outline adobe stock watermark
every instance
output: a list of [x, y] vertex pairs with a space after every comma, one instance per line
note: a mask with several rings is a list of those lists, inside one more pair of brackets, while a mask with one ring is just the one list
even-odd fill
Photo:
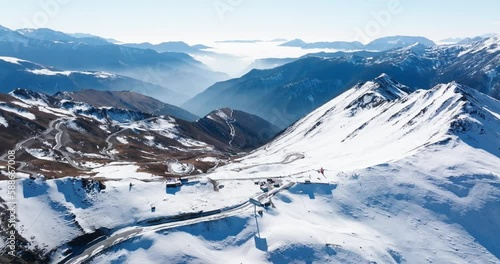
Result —
[[402, 5], [400, 0], [388, 0], [387, 4], [385, 8], [377, 11], [371, 11], [371, 19], [365, 24], [363, 28], [356, 28], [355, 40], [365, 43], [369, 42], [374, 39], [378, 37], [383, 33], [384, 29], [388, 27], [392, 22], [394, 17], [402, 13], [404, 9]]
[[32, 14], [31, 17], [22, 17], [23, 23], [23, 28], [42, 28], [47, 27], [50, 22], [50, 20], [57, 16], [60, 12], [62, 7], [74, 0], [39, 0], [38, 3], [38, 7], [37, 11]]
[[240, 6], [244, 0], [216, 0], [213, 2], [213, 6], [215, 11], [219, 17], [220, 20], [224, 20], [227, 13], [233, 12], [236, 8]]
[[7, 173], [9, 179], [7, 185], [7, 197], [6, 202], [8, 215], [7, 226], [7, 238], [6, 242], [7, 254], [11, 256], [11, 257], [15, 257], [17, 240], [16, 239], [17, 210], [16, 193], [16, 176], [15, 163], [16, 165], [15, 156], [15, 150], [11, 150], [7, 152]]

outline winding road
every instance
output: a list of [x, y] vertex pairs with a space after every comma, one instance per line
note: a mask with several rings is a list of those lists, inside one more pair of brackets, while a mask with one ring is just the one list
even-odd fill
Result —
[[88, 170], [88, 168], [84, 168], [80, 166], [74, 161], [72, 160], [67, 152], [63, 150], [61, 150], [62, 144], [62, 136], [64, 132], [60, 127], [63, 124], [70, 119], [67, 119], [61, 118], [60, 122], [59, 122], [55, 125], [53, 129], [57, 131], [55, 138], [56, 145], [52, 148], [55, 150], [61, 153], [67, 162], [73, 167], [79, 170]]
[[[58, 118], [49, 122], [49, 127], [41, 134], [43, 135], [47, 135], [52, 132], [55, 128], [55, 124], [60, 121], [64, 119], [65, 118]], [[31, 137], [20, 142], [16, 144], [14, 148], [12, 150], [16, 150], [16, 154], [20, 149], [22, 149], [23, 145], [32, 140], [36, 139], [39, 135], [34, 135], [36, 136]], [[26, 162], [22, 161], [17, 161], [15, 162], [21, 164], [16, 168], [16, 172], [23, 172], [27, 173], [31, 175], [35, 175], [37, 173], [30, 171], [26, 171], [22, 169], [28, 165]], [[7, 162], [9, 161], [5, 158], [8, 156], [8, 152], [3, 154], [0, 158], [1, 161]]]
[[262, 166], [275, 165], [284, 164], [288, 164], [300, 159], [304, 159], [305, 157], [305, 155], [301, 153], [289, 153], [291, 154], [287, 154], [283, 160], [278, 162], [263, 163], [261, 164], [250, 165], [238, 168], [233, 169], [233, 171], [235, 171], [240, 172], [240, 171], [256, 167]]
[[125, 128], [109, 135], [105, 140], [105, 141], [107, 145], [105, 149], [103, 149], [101, 153], [103, 154], [107, 154], [111, 160], [116, 160], [116, 156], [110, 151], [113, 147], [113, 143], [111, 141], [112, 138], [125, 131], [131, 128]]
[[235, 129], [232, 123], [236, 122], [236, 119], [233, 118], [233, 114], [234, 110], [232, 109], [230, 109], [231, 113], [230, 111], [229, 119], [225, 120], [230, 130], [231, 140], [229, 141], [229, 145], [232, 146], [232, 143], [234, 139], [235, 135]]
[[149, 226], [136, 226], [126, 227], [114, 232], [114, 233], [105, 239], [93, 244], [91, 244], [81, 253], [77, 255], [72, 254], [57, 263], [81, 264], [98, 255], [113, 246], [130, 239], [141, 236], [150, 232], [156, 232], [203, 222], [212, 221], [238, 215], [252, 208], [255, 205], [249, 201], [252, 199], [261, 202], [273, 196], [282, 190], [287, 189], [294, 185], [294, 182], [290, 182], [278, 188], [274, 189], [267, 193], [263, 193], [251, 198], [247, 201], [235, 206], [227, 208], [215, 210], [190, 217], [191, 218], [176, 221], [172, 221], [165, 223], [160, 223]]

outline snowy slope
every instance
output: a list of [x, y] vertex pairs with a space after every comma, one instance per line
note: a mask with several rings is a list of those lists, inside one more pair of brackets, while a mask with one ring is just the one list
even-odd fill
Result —
[[[208, 223], [202, 223], [162, 232], [152, 233], [126, 242], [95, 258], [93, 264], [113, 261], [155, 263], [168, 261], [179, 263], [423, 263], [500, 263], [499, 231], [500, 212], [499, 125], [500, 105], [498, 101], [457, 83], [439, 85], [428, 91], [419, 90], [414, 92], [383, 75], [373, 81], [356, 86], [297, 122], [279, 137], [264, 147], [230, 164], [219, 168], [210, 177], [219, 179], [254, 178], [289, 175], [294, 180], [310, 179], [314, 184], [298, 184], [274, 198], [275, 208], [265, 209], [263, 217], [254, 217], [252, 212]], [[286, 157], [295, 154], [299, 158], [289, 163]], [[325, 177], [316, 171], [321, 167], [326, 168]]]
[[274, 141], [241, 160], [237, 165], [258, 163], [262, 160], [281, 161], [285, 153], [306, 152], [306, 158], [293, 164], [306, 168], [314, 168], [320, 166], [336, 171], [352, 170], [397, 160], [410, 156], [429, 145], [448, 142], [455, 144], [463, 141], [474, 147], [487, 151], [494, 156], [500, 156], [500, 149], [493, 142], [499, 143], [498, 123], [500, 108], [498, 101], [471, 89], [455, 83], [439, 85], [428, 91], [419, 90], [407, 96], [409, 89], [396, 83], [385, 74], [372, 81], [355, 87], [331, 101], [297, 122]]
[[[50, 244], [45, 253], [55, 245], [64, 243], [84, 232], [92, 232], [101, 227], [132, 230], [143, 221], [172, 215], [234, 207], [262, 192], [254, 180], [273, 177], [297, 183], [288, 190], [278, 193], [272, 200], [274, 207], [265, 208], [262, 216], [255, 217], [251, 207], [240, 209], [239, 214], [213, 221], [198, 222], [150, 231], [112, 247], [92, 259], [91, 263], [400, 263], [500, 263], [499, 233], [500, 211], [499, 127], [500, 109], [499, 101], [457, 83], [441, 84], [427, 91], [421, 90], [414, 91], [384, 74], [372, 81], [357, 85], [297, 122], [269, 144], [208, 174], [199, 176], [180, 188], [166, 189], [164, 182], [140, 180], [150, 178], [129, 163], [115, 163], [93, 171], [112, 176], [116, 180], [105, 182], [106, 189], [96, 192], [91, 189], [84, 192], [81, 187], [83, 180], [67, 178], [43, 181], [21, 180], [18, 186], [23, 199], [19, 199], [19, 211], [32, 210], [19, 215], [21, 225], [28, 226], [33, 222], [34, 227], [21, 232], [27, 236], [34, 236], [32, 247]], [[176, 133], [174, 123], [138, 122], [135, 129], [165, 128], [165, 133]], [[56, 229], [68, 214], [75, 217], [64, 224], [64, 234], [54, 234]], [[40, 228], [40, 222], [31, 220], [39, 213], [46, 228]], [[51, 256], [59, 261], [64, 247]], [[46, 209], [38, 209], [44, 204], [52, 205]], [[325, 169], [324, 176], [318, 172], [321, 167]], [[0, 181], [0, 188], [6, 188], [6, 183]]]

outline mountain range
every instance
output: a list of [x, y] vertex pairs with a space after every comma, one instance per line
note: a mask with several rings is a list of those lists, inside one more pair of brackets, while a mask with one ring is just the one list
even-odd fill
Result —
[[147, 113], [154, 115], [168, 115], [188, 121], [194, 121], [198, 119], [198, 117], [187, 111], [176, 106], [164, 103], [156, 99], [131, 91], [102, 91], [89, 89], [70, 92], [59, 92], [54, 95], [55, 98], [62, 99], [71, 100], [79, 102], [83, 102], [96, 107], [111, 107], [120, 108]]
[[[495, 234], [500, 231], [498, 225], [499, 178], [500, 136], [499, 132], [500, 102], [476, 90], [454, 82], [438, 85], [427, 90], [416, 90], [403, 85], [384, 74], [372, 80], [358, 84], [296, 122], [270, 143], [228, 165], [218, 168], [214, 173], [230, 179], [251, 173], [251, 177], [266, 178], [284, 174], [303, 179], [307, 184], [297, 186], [273, 199], [276, 209], [266, 214], [258, 224], [261, 231], [259, 238], [266, 239], [270, 250], [277, 253], [268, 255], [270, 263], [277, 259], [283, 261], [300, 258], [291, 252], [305, 252], [311, 262], [344, 262], [348, 263], [373, 262], [381, 263], [422, 262], [431, 258], [434, 263], [476, 263], [497, 262], [500, 252]], [[300, 155], [304, 157], [286, 165], [280, 163], [286, 155]], [[242, 228], [232, 234], [240, 238], [248, 229]], [[332, 245], [333, 251], [325, 250], [324, 242]], [[297, 235], [289, 236], [289, 228], [295, 228]], [[188, 249], [186, 254], [203, 257]], [[243, 239], [237, 243], [251, 244]], [[244, 225], [256, 220], [249, 218]], [[194, 233], [193, 243], [199, 242]], [[108, 254], [105, 259], [112, 260], [112, 256]]]
[[75, 91], [83, 89], [89, 89], [113, 91], [120, 90], [131, 90], [145, 94], [154, 95], [161, 91], [163, 101], [174, 103], [187, 99], [188, 97], [156, 84], [149, 83], [128, 77], [107, 72], [97, 71], [80, 71], [62, 70], [55, 68], [41, 65], [33, 62], [11, 57], [6, 57], [0, 56], [0, 81], [2, 85], [0, 92], [7, 93], [13, 89], [21, 87], [44, 93], [51, 94], [63, 91]]
[[284, 128], [348, 89], [358, 82], [371, 80], [382, 73], [387, 73], [405, 85], [419, 89], [429, 89], [437, 84], [456, 81], [496, 98], [500, 98], [500, 81], [497, 76], [500, 57], [499, 36], [491, 36], [471, 43], [428, 47], [424, 45], [417, 44], [381, 52], [370, 52], [364, 51], [356, 52], [320, 53], [312, 54], [275, 68], [264, 70], [253, 70], [240, 78], [217, 83], [181, 106], [198, 115], [203, 115], [215, 108], [228, 107], [238, 109], [261, 116], [277, 126]]
[[[147, 83], [152, 83], [165, 88], [163, 89], [156, 89], [149, 94], [159, 99], [168, 101], [168, 97], [162, 92], [167, 88], [187, 97], [195, 95], [213, 83], [228, 78], [225, 74], [211, 71], [208, 67], [184, 53], [172, 52], [164, 52], [160, 53], [153, 50], [134, 48], [113, 44], [99, 38], [78, 38], [59, 32], [48, 29], [23, 29], [15, 31], [2, 27], [0, 31], [0, 56], [13, 57], [60, 69], [76, 71], [104, 71], [140, 80]], [[184, 98], [180, 98], [175, 104], [180, 104]]]
[[[38, 138], [27, 142], [22, 160], [29, 160], [29, 169], [38, 166], [45, 173], [64, 170], [58, 163], [90, 167], [87, 178], [22, 178], [17, 185], [24, 195], [18, 199], [19, 213], [19, 231], [19, 245], [25, 256], [54, 262], [89, 261], [96, 263], [141, 260], [151, 262], [161, 258], [184, 262], [210, 262], [215, 247], [217, 260], [241, 259], [255, 263], [317, 262], [372, 263], [434, 262], [441, 263], [495, 263], [500, 255], [496, 235], [499, 231], [498, 203], [500, 196], [498, 181], [500, 101], [469, 87], [455, 82], [439, 84], [425, 90], [405, 85], [386, 74], [380, 74], [373, 79], [357, 83], [297, 121], [267, 143], [237, 156], [222, 155], [225, 150], [236, 151], [249, 142], [238, 139], [241, 129], [256, 136], [259, 125], [264, 132], [273, 127], [261, 119], [230, 109], [218, 109], [194, 123], [167, 117], [153, 117], [147, 114], [107, 107], [98, 108], [21, 89], [1, 97], [5, 102], [0, 111], [10, 129], [31, 122], [40, 124]], [[181, 187], [165, 187], [165, 181], [155, 181], [155, 175], [186, 175], [197, 169], [208, 174], [184, 178], [189, 181]], [[210, 131], [220, 144], [203, 146], [205, 131]], [[181, 246], [165, 251], [181, 239], [194, 246]], [[123, 162], [109, 162], [113, 155]], [[141, 169], [125, 161], [135, 160]], [[42, 133], [48, 125], [56, 130]], [[0, 181], [0, 188], [6, 188], [6, 181]], [[32, 221], [36, 215], [45, 221]], [[99, 159], [90, 153], [104, 156]]]
[[[101, 92], [86, 90], [74, 93], [65, 92], [51, 96], [25, 89], [16, 89], [10, 93], [1, 95], [0, 104], [0, 131], [3, 136], [0, 151], [4, 152], [10, 149], [24, 150], [21, 156], [26, 165], [25, 170], [31, 173], [41, 173], [53, 177], [58, 176], [58, 170], [62, 173], [85, 173], [93, 168], [116, 160], [146, 162], [151, 171], [165, 173], [160, 169], [163, 161], [171, 159], [184, 160], [192, 160], [197, 164], [199, 169], [207, 169], [213, 165], [213, 160], [205, 162], [195, 160], [206, 155], [213, 155], [223, 158], [244, 151], [251, 150], [267, 142], [281, 131], [263, 119], [243, 112], [226, 109], [217, 110], [202, 118], [194, 120], [192, 115], [178, 108], [161, 103], [153, 99], [129, 92]], [[99, 95], [99, 99], [89, 97], [89, 93]], [[51, 167], [52, 172], [44, 171]], [[181, 119], [185, 117], [193, 121]], [[151, 111], [156, 106], [161, 107]]]
[[429, 47], [436, 45], [434, 42], [424, 37], [412, 36], [392, 36], [388, 37], [385, 37], [374, 40], [365, 45], [358, 41], [347, 42], [347, 41], [322, 42], [318, 42], [308, 43], [303, 41], [299, 39], [292, 40], [284, 43], [279, 46], [295, 47], [299, 47], [305, 49], [327, 49], [350, 50], [358, 50], [381, 51], [404, 47], [418, 43]]
[[158, 52], [176, 52], [192, 54], [198, 54], [209, 53], [204, 50], [211, 48], [201, 44], [192, 45], [192, 46], [184, 42], [180, 41], [173, 41], [171, 42], [165, 42], [157, 44], [152, 44], [147, 42], [143, 43], [131, 43], [121, 44], [124, 46], [135, 48], [146, 49], [150, 49], [154, 50]]

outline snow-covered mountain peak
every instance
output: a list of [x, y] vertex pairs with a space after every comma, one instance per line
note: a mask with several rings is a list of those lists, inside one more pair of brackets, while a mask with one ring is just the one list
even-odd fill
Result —
[[386, 102], [393, 101], [401, 98], [407, 96], [411, 92], [410, 88], [403, 85], [392, 79], [391, 77], [384, 73], [379, 76], [372, 81], [363, 84], [358, 85], [357, 89], [361, 92], [350, 104], [345, 107], [345, 109], [350, 109], [353, 115], [361, 109], [364, 109], [376, 107]]
[[0, 56], [0, 60], [8, 63], [14, 64], [21, 65], [21, 62], [26, 63], [31, 63], [29, 62], [28, 61], [17, 58], [12, 57]]
[[[23, 28], [21, 29], [15, 30], [19, 33], [23, 35], [31, 33], [35, 31], [37, 29], [29, 28]], [[41, 30], [43, 29], [38, 29]]]
[[[320, 164], [334, 158], [341, 168], [360, 168], [403, 158], [413, 154], [423, 148], [444, 142], [456, 142], [461, 141], [500, 157], [500, 151], [494, 142], [500, 142], [498, 127], [500, 123], [500, 105], [497, 100], [457, 83], [440, 84], [429, 90], [418, 90], [409, 94], [408, 88], [392, 80], [387, 75], [383, 75], [373, 81], [358, 85], [347, 91], [297, 122], [276, 139], [267, 145], [264, 150], [255, 152], [255, 158], [259, 155], [272, 155], [282, 153], [306, 152], [308, 162]], [[355, 156], [357, 162], [352, 162]]]
[[204, 117], [206, 118], [214, 120], [227, 121], [233, 119], [229, 116], [231, 116], [233, 111], [231, 108], [219, 108], [221, 109], [217, 109], [211, 112], [207, 115]]
[[12, 96], [23, 101], [32, 101], [41, 102], [47, 104], [49, 104], [49, 98], [44, 94], [27, 89], [22, 88], [18, 88], [8, 93]]
[[70, 100], [74, 100], [73, 97], [72, 97], [70, 92], [66, 91], [60, 91], [62, 92], [58, 92], [54, 94], [54, 97], [61, 99]]
[[388, 75], [384, 73], [382, 73], [382, 74], [373, 80], [372, 82], [376, 84], [378, 89], [388, 89], [392, 90], [396, 89], [401, 90], [408, 92], [412, 90], [393, 79]]
[[491, 54], [500, 52], [500, 35], [492, 35], [492, 36], [485, 38], [481, 39], [470, 44], [467, 49], [459, 54], [459, 57], [469, 53], [474, 54], [480, 52], [486, 52]]
[[415, 43], [405, 47], [403, 47], [394, 51], [393, 53], [409, 53], [409, 52], [413, 53], [417, 55], [423, 55], [426, 51], [428, 48], [428, 46], [426, 46], [418, 42], [416, 43]]

